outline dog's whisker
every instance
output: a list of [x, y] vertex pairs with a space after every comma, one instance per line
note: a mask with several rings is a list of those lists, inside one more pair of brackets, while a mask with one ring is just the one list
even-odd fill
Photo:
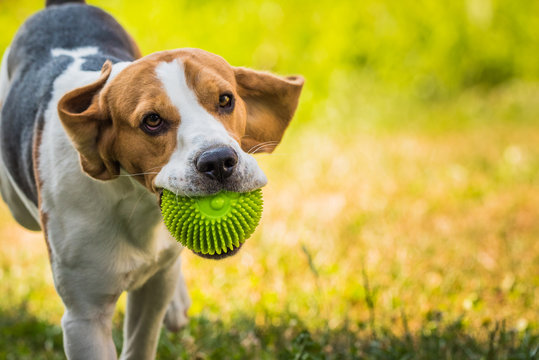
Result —
[[127, 222], [129, 223], [134, 214], [137, 207], [145, 193], [145, 191], [142, 191], [135, 204], [132, 211], [131, 212], [128, 218]]
[[250, 154], [256, 154], [263, 151], [267, 148], [271, 148], [269, 147], [274, 145], [264, 145], [266, 146], [261, 146], [257, 148], [250, 152]]
[[157, 174], [159, 173], [157, 172], [142, 172], [144, 173], [127, 174], [121, 174], [118, 176], [131, 177], [142, 175]]
[[146, 170], [149, 171], [156, 169], [160, 169], [163, 167], [161, 166], [155, 166], [157, 167], [153, 167]]
[[272, 153], [271, 155], [272, 157], [279, 156], [291, 156], [291, 154], [289, 153]]
[[249, 149], [248, 153], [250, 154], [254, 154], [263, 149], [267, 147], [274, 146], [278, 144], [278, 142], [276, 141], [267, 141], [269, 142], [264, 142], [256, 145]]
[[257, 144], [252, 147], [251, 147], [250, 151], [251, 150], [258, 147], [272, 144], [276, 144], [279, 142], [277, 141], [265, 141], [267, 142], [262, 142]]
[[247, 153], [252, 154], [256, 153], [260, 149], [265, 148], [263, 147], [277, 145], [278, 143], [278, 141], [266, 141], [268, 142], [263, 142], [256, 145], [255, 145], [249, 149]]

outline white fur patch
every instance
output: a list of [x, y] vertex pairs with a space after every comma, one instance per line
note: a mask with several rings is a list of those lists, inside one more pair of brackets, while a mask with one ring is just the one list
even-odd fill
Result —
[[113, 64], [113, 66], [110, 74], [108, 80], [107, 78], [107, 83], [108, 83], [115, 77], [124, 69], [132, 63], [130, 62], [120, 62]]
[[74, 49], [70, 49], [56, 48], [51, 50], [52, 57], [63, 56], [61, 55], [73, 57], [74, 59], [78, 59], [82, 58], [86, 56], [93, 55], [98, 53], [98, 48], [96, 47], [81, 47], [79, 48]]
[[7, 47], [3, 55], [0, 70], [0, 110], [2, 105], [2, 104], [6, 97], [9, 89], [10, 81], [8, 74], [7, 65], [7, 59], [9, 55], [9, 47]]

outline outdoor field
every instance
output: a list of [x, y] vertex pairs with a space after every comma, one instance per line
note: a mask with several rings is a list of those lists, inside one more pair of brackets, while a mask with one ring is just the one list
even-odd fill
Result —
[[[222, 261], [204, 260], [185, 250], [183, 267], [192, 300], [189, 326], [178, 333], [162, 331], [156, 359], [539, 359], [539, 2], [506, 0], [400, 1], [381, 0], [199, 1], [175, 0], [162, 1], [88, 0], [92, 4], [106, 9], [134, 36], [144, 54], [180, 47], [198, 47], [223, 56], [229, 63], [284, 74], [302, 74], [306, 81], [297, 112], [281, 144], [272, 155], [255, 155], [270, 180], [264, 191], [264, 213], [259, 228], [237, 255]], [[0, 204], [0, 359], [64, 359], [60, 321], [64, 307], [54, 288], [43, 234], [26, 231], [13, 221], [4, 203]], [[4, 51], [24, 19], [44, 7], [44, 0], [0, 0], [0, 53]], [[122, 295], [115, 317], [114, 341], [120, 350], [125, 299]]]

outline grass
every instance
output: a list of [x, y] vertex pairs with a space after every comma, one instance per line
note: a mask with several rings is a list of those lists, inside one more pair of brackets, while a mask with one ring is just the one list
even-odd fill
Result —
[[[531, 359], [539, 357], [539, 178], [539, 86], [535, 55], [539, 48], [535, 2], [473, 1], [450, 3], [364, 1], [360, 3], [321, 1], [316, 5], [299, 0], [290, 2], [217, 3], [162, 2], [149, 10], [141, 3], [93, 1], [111, 11], [135, 36], [145, 53], [180, 46], [198, 46], [220, 54], [233, 63], [285, 73], [302, 73], [308, 78], [296, 119], [275, 154], [257, 156], [270, 181], [264, 192], [265, 208], [260, 228], [235, 257], [214, 263], [185, 253], [184, 271], [193, 301], [188, 328], [176, 334], [161, 332], [158, 359]], [[44, 241], [40, 234], [26, 232], [11, 221], [7, 209], [1, 207], [0, 218], [0, 358], [62, 359], [60, 320], [63, 306], [53, 287]], [[7, 33], [0, 37], [0, 48], [6, 47], [17, 26], [31, 12], [40, 8], [40, 2], [27, 1], [3, 5], [0, 16]], [[124, 301], [122, 297], [115, 320], [114, 342], [120, 347]]]
[[[534, 359], [537, 355], [537, 335], [528, 330], [522, 333], [506, 329], [504, 322], [485, 326], [479, 332], [470, 332], [460, 318], [444, 324], [439, 313], [426, 317], [421, 331], [397, 334], [388, 327], [374, 331], [367, 323], [345, 324], [335, 329], [321, 329], [309, 332], [299, 318], [288, 317], [279, 325], [257, 325], [252, 317], [239, 315], [234, 319], [232, 327], [219, 320], [211, 320], [204, 313], [192, 318], [188, 327], [177, 334], [162, 332], [158, 349], [159, 359], [371, 359]], [[0, 355], [6, 359], [62, 359], [61, 347], [62, 341], [61, 328], [33, 317], [23, 310], [19, 310], [16, 314], [2, 315], [2, 330], [3, 342], [11, 345], [1, 348]], [[114, 336], [117, 344], [121, 343], [121, 328], [118, 323], [114, 330]], [[402, 324], [405, 328], [406, 320], [403, 316]]]

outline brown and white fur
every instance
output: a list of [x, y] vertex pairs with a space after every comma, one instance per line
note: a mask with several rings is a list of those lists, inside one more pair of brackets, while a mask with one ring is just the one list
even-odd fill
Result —
[[[159, 196], [162, 189], [189, 196], [212, 194], [221, 190], [247, 192], [265, 186], [267, 179], [250, 152], [271, 152], [279, 142], [295, 111], [303, 82], [300, 76], [286, 77], [230, 66], [223, 58], [198, 49], [182, 49], [159, 52], [141, 58], [134, 42], [123, 34], [126, 53], [109, 55], [107, 47], [90, 41], [79, 46], [51, 47], [45, 55], [36, 55], [24, 45], [30, 43], [33, 35], [25, 34], [32, 25], [49, 27], [53, 18], [92, 11], [99, 18], [107, 16], [95, 8], [80, 4], [61, 4], [68, 1], [48, 1], [52, 5], [31, 20], [4, 55], [0, 72], [0, 94], [2, 143], [0, 161], [0, 187], [3, 197], [17, 221], [29, 229], [43, 230], [48, 246], [55, 287], [66, 308], [62, 321], [65, 351], [69, 359], [116, 359], [117, 355], [111, 336], [111, 321], [117, 300], [122, 292], [128, 292], [122, 359], [152, 359], [163, 320], [170, 330], [180, 329], [187, 321], [186, 314], [190, 301], [181, 271], [180, 246], [164, 229], [159, 208]], [[53, 63], [58, 74], [48, 82], [46, 95], [35, 98], [33, 118], [22, 110], [26, 105], [22, 98], [31, 87], [21, 83], [36, 81], [33, 70], [41, 67], [40, 61]], [[224, 153], [233, 160], [223, 172], [202, 166], [202, 158], [214, 160]], [[32, 167], [23, 177], [16, 168], [24, 154]], [[10, 140], [22, 126], [32, 132], [14, 145]], [[91, 68], [89, 60], [103, 59], [101, 69]], [[27, 68], [17, 64], [28, 62]], [[64, 41], [58, 38], [50, 43]]]

